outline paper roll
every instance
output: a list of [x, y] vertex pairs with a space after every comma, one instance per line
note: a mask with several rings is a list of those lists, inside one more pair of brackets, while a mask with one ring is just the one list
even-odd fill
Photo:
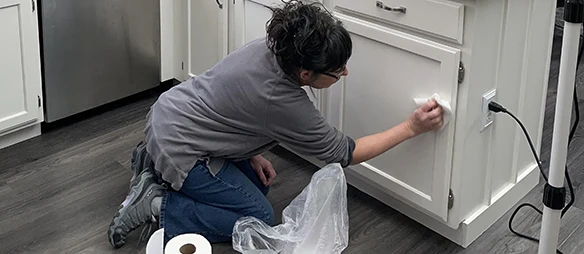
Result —
[[212, 249], [211, 245], [207, 239], [200, 235], [196, 234], [185, 234], [174, 237], [167, 243], [164, 254], [212, 254]]
[[164, 229], [160, 228], [151, 235], [146, 247], [146, 254], [165, 254], [163, 253]]

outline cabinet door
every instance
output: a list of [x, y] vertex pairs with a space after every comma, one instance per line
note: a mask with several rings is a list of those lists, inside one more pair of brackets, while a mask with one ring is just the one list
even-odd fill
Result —
[[0, 0], [0, 49], [0, 134], [4, 132], [9, 131], [27, 124], [35, 122], [41, 118], [38, 102], [41, 88], [40, 77], [40, 63], [38, 33], [38, 29], [31, 0]]
[[228, 54], [228, 6], [227, 1], [222, 0], [220, 1], [207, 0], [205, 1], [187, 1], [187, 38], [188, 36], [187, 53], [188, 57], [186, 69], [187, 75], [191, 76], [200, 75], [212, 67]]
[[[333, 99], [342, 107], [339, 111], [340, 127], [344, 133], [356, 138], [384, 131], [403, 122], [417, 107], [413, 98], [428, 98], [436, 93], [455, 108], [458, 80], [457, 76], [460, 56], [459, 50], [345, 15], [337, 14], [350, 32], [353, 40], [353, 55], [348, 64], [349, 75], [343, 79], [341, 98]], [[424, 134], [404, 142], [382, 155], [349, 169], [359, 177], [404, 201], [413, 205], [434, 216], [447, 220], [449, 190], [454, 132], [454, 125], [451, 121], [441, 130]]]
[[[282, 4], [282, 0], [240, 0], [235, 2], [232, 14], [233, 18], [230, 22], [232, 28], [230, 33], [232, 37], [230, 51], [232, 51], [240, 47], [248, 42], [258, 38], [266, 37], [266, 24], [272, 18], [272, 13], [268, 6], [276, 6]], [[310, 90], [308, 87], [304, 87], [310, 98], [318, 109], [322, 109], [321, 104], [322, 91], [314, 89]], [[315, 0], [311, 2], [321, 2]]]

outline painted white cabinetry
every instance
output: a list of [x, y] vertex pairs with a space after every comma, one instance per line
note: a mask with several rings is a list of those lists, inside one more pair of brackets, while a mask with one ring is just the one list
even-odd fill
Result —
[[345, 25], [351, 34], [354, 45], [354, 53], [348, 65], [350, 75], [341, 80], [339, 85], [326, 91], [327, 117], [341, 130], [355, 138], [385, 130], [403, 121], [416, 108], [413, 99], [428, 97], [435, 93], [451, 104], [453, 112], [451, 121], [444, 129], [411, 139], [384, 154], [365, 163], [347, 168], [347, 177], [349, 183], [464, 247], [469, 245], [538, 183], [539, 173], [527, 142], [517, 124], [508, 116], [496, 114], [494, 123], [484, 130], [481, 125], [482, 96], [493, 89], [498, 93], [495, 100], [503, 104], [521, 119], [539, 148], [547, 88], [555, 9], [554, 3], [529, 0], [510, 1], [434, 0], [365, 0], [361, 1], [333, 0], [328, 6]]
[[246, 43], [252, 40], [266, 36], [266, 25], [271, 17], [272, 13], [267, 7], [278, 3], [280, 1], [274, 0], [242, 0], [234, 2], [236, 3], [231, 2], [231, 7], [233, 10], [232, 18], [230, 20], [230, 28], [231, 42], [230, 51], [234, 50]]
[[187, 57], [188, 36], [187, 31], [187, 16], [189, 12], [187, 9], [188, 0], [160, 0], [160, 20], [161, 24], [160, 28], [161, 44], [161, 81], [176, 79], [180, 81], [187, 79], [188, 74], [186, 73], [184, 64], [185, 64]]
[[[495, 99], [521, 119], [539, 150], [546, 97], [556, 1], [510, 0], [326, 0], [322, 1], [333, 14], [342, 21], [351, 34], [353, 42], [353, 56], [348, 63], [349, 75], [330, 88], [316, 92], [315, 104], [330, 123], [355, 139], [390, 128], [406, 119], [416, 108], [413, 98], [425, 98], [437, 94], [451, 105], [453, 112], [451, 120], [443, 129], [414, 138], [374, 159], [346, 169], [348, 183], [464, 247], [469, 245], [538, 183], [539, 173], [523, 133], [512, 119], [505, 115], [495, 115], [493, 124], [486, 128], [481, 127], [482, 96], [496, 88]], [[236, 0], [223, 2], [223, 10], [213, 1], [184, 3], [186, 31], [188, 39], [177, 39], [184, 42], [183, 52], [186, 57], [186, 72], [197, 75], [246, 42], [265, 35], [265, 27], [272, 14], [266, 7], [280, 0]], [[310, 161], [322, 167], [322, 162], [305, 157]]]
[[177, 0], [160, 0], [161, 20], [161, 76], [163, 81], [174, 78], [181, 81], [200, 74], [209, 69], [228, 54], [229, 38], [228, 26], [230, 5], [228, 1], [217, 1], [213, 0], [203, 1]]
[[[384, 131], [391, 127], [399, 124], [417, 108], [413, 98], [427, 98], [436, 92], [443, 100], [455, 102], [458, 88], [458, 73], [461, 50], [345, 15], [337, 14], [352, 36], [354, 54], [347, 66], [350, 73], [338, 86], [343, 86], [342, 100], [338, 100], [341, 114], [339, 126], [341, 130], [348, 135], [356, 138]], [[448, 124], [443, 130], [422, 135], [401, 144], [390, 151], [367, 162], [352, 168], [365, 180], [377, 184], [385, 189], [396, 193], [403, 198], [420, 206], [446, 221], [451, 168], [455, 129], [453, 125]]]
[[[237, 0], [235, 1], [229, 1], [232, 11], [229, 21], [230, 27], [230, 38], [231, 42], [230, 47], [230, 51], [232, 51], [246, 43], [252, 40], [266, 36], [266, 25], [272, 15], [271, 11], [268, 7], [280, 4], [283, 0]], [[308, 0], [307, 2], [322, 2], [322, 0]]]
[[[281, 0], [240, 0], [236, 1], [229, 1], [231, 10], [232, 9], [230, 21], [230, 51], [234, 50], [246, 43], [252, 40], [266, 36], [266, 25], [272, 16], [272, 12], [268, 7], [281, 3]], [[324, 106], [321, 99], [322, 95], [321, 91], [313, 89], [312, 92], [309, 87], [304, 87], [308, 95], [315, 105], [320, 110]], [[309, 2], [323, 2], [315, 0]]]
[[0, 0], [0, 33], [1, 37], [0, 60], [0, 148], [5, 147], [40, 134], [40, 129], [38, 125], [43, 119], [41, 104], [41, 84], [38, 28], [34, 2], [27, 0]]
[[189, 76], [198, 75], [213, 67], [220, 60], [228, 54], [228, 1], [187, 1], [187, 8], [188, 12], [187, 17], [187, 34], [188, 38], [187, 51], [187, 61], [185, 64], [185, 68]]

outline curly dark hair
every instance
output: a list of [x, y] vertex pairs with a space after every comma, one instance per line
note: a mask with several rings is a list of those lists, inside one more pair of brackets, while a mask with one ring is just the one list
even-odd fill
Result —
[[277, 7], [269, 7], [273, 14], [271, 18], [266, 24], [267, 36], [267, 42], [270, 49], [276, 56], [280, 65], [289, 76], [299, 69], [309, 70], [316, 73], [333, 72], [342, 70], [351, 56], [352, 52], [352, 41], [349, 34], [340, 21], [333, 16], [321, 3], [313, 3], [305, 4], [299, 1], [291, 1]]

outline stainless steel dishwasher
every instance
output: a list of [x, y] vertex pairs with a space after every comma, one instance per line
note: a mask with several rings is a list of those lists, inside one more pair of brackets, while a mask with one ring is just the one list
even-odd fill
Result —
[[39, 6], [39, 17], [41, 36], [45, 106], [45, 122], [51, 122], [128, 96], [160, 85], [160, 0], [108, 0], [90, 1], [68, 0], [41, 0]]

